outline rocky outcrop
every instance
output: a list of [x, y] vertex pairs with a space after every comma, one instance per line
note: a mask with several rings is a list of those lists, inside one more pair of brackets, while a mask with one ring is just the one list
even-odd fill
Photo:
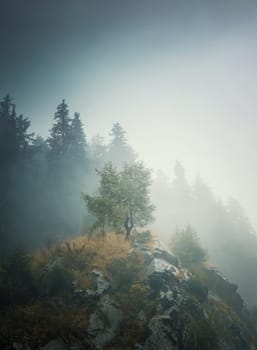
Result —
[[206, 272], [208, 279], [208, 284], [212, 290], [214, 290], [219, 296], [221, 298], [229, 305], [235, 310], [240, 313], [243, 309], [244, 305], [243, 300], [239, 294], [238, 295], [237, 290], [238, 286], [230, 282], [218, 271], [212, 268], [206, 268]]
[[[160, 241], [156, 240], [152, 249], [142, 244], [136, 243], [130, 252], [132, 259], [135, 252], [139, 254], [143, 265], [144, 275], [138, 284], [141, 288], [141, 282], [147, 293], [143, 294], [146, 301], [132, 312], [132, 322], [139, 331], [134, 340], [131, 329], [124, 326], [127, 315], [130, 311], [125, 307], [117, 296], [120, 292], [112, 286], [112, 278], [108, 279], [101, 270], [93, 269], [91, 273], [92, 285], [91, 289], [82, 289], [77, 281], [64, 281], [70, 284], [70, 297], [72, 302], [86, 307], [89, 315], [87, 328], [79, 339], [72, 338], [68, 345], [63, 339], [54, 339], [37, 350], [80, 350], [85, 349], [110, 350], [115, 343], [115, 349], [148, 350], [257, 350], [256, 342], [256, 335], [252, 333], [242, 316], [244, 305], [243, 301], [236, 290], [236, 286], [232, 284], [217, 271], [206, 267], [205, 272], [205, 284], [180, 264], [178, 260]], [[55, 270], [63, 268], [61, 259], [50, 262], [45, 269], [46, 290], [49, 294], [55, 285], [53, 278]], [[119, 346], [121, 338], [120, 331], [125, 329], [134, 344], [130, 347]], [[16, 342], [13, 349], [22, 350], [23, 346]], [[148, 309], [141, 306], [148, 304], [152, 306]]]
[[97, 270], [93, 270], [91, 274], [95, 281], [95, 290], [86, 290], [92, 297], [92, 295], [99, 298], [95, 306], [95, 310], [90, 316], [89, 321], [89, 325], [87, 330], [88, 334], [92, 337], [92, 344], [94, 344], [96, 349], [103, 349], [104, 345], [113, 339], [116, 335], [119, 329], [121, 321], [123, 316], [118, 304], [114, 302], [114, 301], [110, 296], [106, 294], [110, 286], [109, 282], [106, 280], [101, 272]]
[[[243, 301], [236, 291], [236, 287], [228, 281], [220, 274], [214, 270], [208, 272], [210, 281], [207, 286], [202, 286], [186, 269], [182, 268], [176, 258], [158, 242], [152, 253], [143, 251], [144, 256], [147, 256], [147, 264], [146, 271], [148, 282], [155, 299], [159, 301], [156, 310], [156, 314], [152, 316], [147, 325], [148, 335], [141, 343], [136, 345], [137, 349], [150, 350], [177, 350], [182, 349], [191, 350], [193, 349], [198, 350], [251, 350], [256, 349], [256, 344], [250, 336], [247, 328], [240, 319], [240, 313], [243, 307]], [[212, 298], [208, 299], [208, 291]], [[229, 305], [224, 307], [225, 302]]]
[[103, 296], [97, 308], [90, 316], [88, 330], [89, 335], [93, 338], [92, 342], [96, 347], [96, 349], [103, 349], [104, 345], [113, 339], [117, 333], [122, 319], [122, 312], [118, 306], [107, 296]]

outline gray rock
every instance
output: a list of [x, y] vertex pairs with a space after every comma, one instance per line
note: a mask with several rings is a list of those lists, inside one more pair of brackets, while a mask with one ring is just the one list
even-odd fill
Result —
[[94, 345], [95, 345], [97, 349], [102, 349], [106, 343], [113, 339], [117, 332], [119, 328], [122, 318], [122, 312], [112, 300], [107, 296], [101, 298], [100, 305], [94, 313], [90, 315], [89, 321], [88, 332], [94, 339], [92, 341]]
[[92, 299], [92, 300], [97, 299], [103, 295], [110, 287], [110, 283], [106, 280], [102, 272], [98, 270], [94, 269], [91, 273], [92, 278], [94, 279], [95, 285], [94, 289], [87, 289], [84, 291], [80, 289], [77, 290], [77, 294], [85, 294], [86, 297]]
[[143, 350], [176, 350], [178, 341], [177, 340], [177, 334], [176, 329], [173, 324], [171, 318], [168, 316], [160, 315], [152, 318], [148, 326], [152, 333], [147, 339], [144, 345]]
[[166, 292], [162, 291], [160, 292], [160, 296], [161, 300], [163, 299], [169, 302], [174, 302], [174, 297], [175, 299], [174, 292], [172, 290], [168, 289]]
[[102, 295], [104, 292], [108, 290], [110, 286], [109, 282], [105, 279], [102, 273], [102, 272], [99, 271], [94, 269], [91, 273], [92, 277], [95, 278], [96, 284], [96, 286], [95, 295], [98, 296]]
[[150, 265], [148, 265], [147, 270], [146, 272], [148, 277], [153, 274], [161, 274], [169, 272], [174, 273], [176, 273], [176, 269], [173, 265], [163, 259], [155, 258], [151, 261]]
[[177, 258], [169, 251], [165, 249], [161, 248], [155, 248], [152, 253], [154, 257], [160, 259], [164, 260], [169, 263], [177, 267], [179, 266], [179, 263]]

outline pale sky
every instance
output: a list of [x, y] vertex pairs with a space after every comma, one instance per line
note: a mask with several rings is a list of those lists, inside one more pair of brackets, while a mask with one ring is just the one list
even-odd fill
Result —
[[33, 130], [46, 137], [57, 104], [65, 97], [71, 112], [80, 111], [89, 140], [96, 133], [107, 136], [114, 122], [119, 121], [127, 132], [128, 140], [149, 167], [163, 170], [172, 176], [174, 162], [177, 158], [183, 163], [190, 178], [198, 171], [218, 196], [225, 198], [230, 195], [239, 200], [257, 228], [257, 40], [257, 1], [200, 1], [175, 1], [171, 0], [93, 1], [80, 0], [70, 1], [27, 1], [25, 6], [19, 0], [3, 1], [0, 34], [2, 45], [0, 64], [0, 92], [2, 97], [7, 91], [11, 93], [17, 104], [17, 110], [30, 117]]

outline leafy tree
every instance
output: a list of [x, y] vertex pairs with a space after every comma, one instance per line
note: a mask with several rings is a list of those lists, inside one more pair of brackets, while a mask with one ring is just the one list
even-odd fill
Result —
[[100, 178], [100, 184], [96, 196], [84, 195], [89, 212], [96, 217], [95, 228], [101, 228], [104, 233], [106, 227], [114, 229], [119, 233], [125, 227], [126, 239], [128, 239], [132, 229], [136, 226], [144, 226], [153, 220], [152, 214], [154, 207], [151, 203], [149, 193], [149, 189], [151, 182], [151, 174], [149, 170], [145, 168], [142, 162], [132, 162], [134, 163], [124, 165], [123, 169], [119, 171], [109, 162], [101, 171], [97, 170], [97, 173]]

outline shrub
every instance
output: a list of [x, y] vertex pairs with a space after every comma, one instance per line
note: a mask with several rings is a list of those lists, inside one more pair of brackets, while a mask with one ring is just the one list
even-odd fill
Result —
[[189, 225], [185, 230], [177, 231], [172, 240], [171, 247], [174, 253], [179, 259], [182, 263], [186, 265], [197, 264], [201, 263], [205, 261], [207, 257], [207, 252], [202, 248], [198, 237], [197, 236], [196, 231], [195, 233]]
[[136, 242], [143, 245], [149, 243], [152, 239], [152, 235], [150, 231], [148, 230], [141, 232], [134, 232], [131, 237], [132, 242]]
[[136, 253], [132, 253], [126, 258], [123, 257], [119, 258], [115, 258], [107, 265], [107, 269], [111, 274], [114, 280], [114, 284], [118, 290], [127, 290], [132, 283], [141, 279], [144, 272], [144, 267], [143, 258], [140, 254]]
[[33, 297], [37, 294], [37, 277], [35, 271], [33, 271], [32, 262], [32, 257], [22, 250], [17, 250], [16, 252], [2, 263], [0, 267], [0, 304], [4, 305], [11, 304], [22, 304], [27, 302]]

